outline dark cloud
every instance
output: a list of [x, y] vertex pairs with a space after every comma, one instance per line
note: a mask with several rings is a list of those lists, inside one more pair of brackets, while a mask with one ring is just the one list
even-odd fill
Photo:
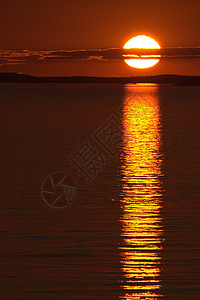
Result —
[[[117, 48], [86, 50], [88, 49], [74, 50], [39, 51], [23, 50], [24, 51], [4, 50], [0, 51], [0, 65], [15, 64], [22, 64], [30, 62], [42, 61], [63, 60], [93, 60], [100, 61], [121, 60], [125, 58], [129, 59], [133, 58], [132, 55], [142, 58], [149, 59], [158, 57], [161, 59], [200, 59], [200, 47], [177, 47], [173, 48], [151, 49], [123, 49]], [[154, 55], [151, 57], [144, 57], [147, 55]]]

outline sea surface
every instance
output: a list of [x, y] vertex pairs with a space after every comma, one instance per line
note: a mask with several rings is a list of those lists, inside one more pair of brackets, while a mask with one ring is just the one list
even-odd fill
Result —
[[0, 260], [0, 299], [26, 300], [61, 299], [73, 300], [78, 299], [92, 300], [99, 299], [147, 300], [154, 299], [199, 299], [199, 151], [200, 87], [141, 84], [0, 84], [1, 170], [1, 202], [0, 231], [1, 237]]

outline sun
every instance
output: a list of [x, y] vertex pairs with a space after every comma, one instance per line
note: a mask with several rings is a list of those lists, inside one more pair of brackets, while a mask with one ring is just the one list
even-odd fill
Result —
[[[134, 37], [127, 41], [123, 48], [126, 49], [159, 49], [161, 48], [159, 44], [152, 38], [145, 35], [139, 35], [135, 37]], [[131, 55], [127, 54], [129, 55], [123, 55], [124, 59], [125, 58], [131, 57], [129, 59], [125, 59], [125, 62], [130, 66], [135, 68], [142, 69], [149, 68], [155, 65], [159, 62], [159, 59], [152, 59], [150, 58], [146, 59], [142, 58], [142, 59], [137, 57], [147, 57], [147, 56], [143, 55], [139, 56], [140, 55]], [[149, 54], [148, 57], [153, 57], [151, 56]]]

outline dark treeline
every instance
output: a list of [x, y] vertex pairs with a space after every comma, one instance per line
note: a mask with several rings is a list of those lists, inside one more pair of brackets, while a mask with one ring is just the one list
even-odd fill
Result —
[[200, 85], [200, 76], [175, 75], [165, 75], [145, 76], [123, 77], [93, 77], [87, 76], [55, 77], [40, 77], [22, 74], [14, 73], [0, 73], [0, 83], [123, 83], [121, 84], [130, 83], [153, 83], [166, 84], [189, 85]]

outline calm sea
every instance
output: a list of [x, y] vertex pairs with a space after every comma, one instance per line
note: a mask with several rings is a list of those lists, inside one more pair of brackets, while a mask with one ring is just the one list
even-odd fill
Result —
[[125, 300], [148, 299], [198, 299], [199, 251], [199, 199], [198, 195], [199, 175], [199, 113], [200, 87], [187, 87], [164, 85], [73, 84], [68, 85], [0, 84], [1, 124], [1, 214], [0, 221], [1, 243], [0, 258], [1, 262], [0, 299], [70, 299], [121, 299]]

